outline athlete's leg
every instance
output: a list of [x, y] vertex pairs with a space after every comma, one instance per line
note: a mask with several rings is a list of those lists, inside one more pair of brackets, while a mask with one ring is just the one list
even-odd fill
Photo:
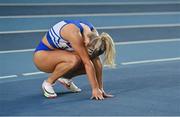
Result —
[[64, 75], [63, 76], [63, 77], [68, 79], [72, 79], [72, 78], [77, 76], [86, 74], [86, 72], [83, 64], [79, 64], [79, 66], [75, 69], [71, 71], [70, 71]]
[[62, 50], [56, 50], [52, 51], [39, 51], [35, 53], [34, 58], [34, 62], [37, 67], [42, 71], [50, 73], [52, 73], [48, 78], [47, 83], [48, 81], [51, 85], [52, 84], [60, 77], [61, 77], [68, 72], [73, 69], [77, 69], [76, 68], [77, 65], [78, 67], [81, 62], [81, 60], [79, 56], [71, 52], [66, 51]]
[[[73, 69], [73, 70], [68, 72], [64, 75], [63, 76], [64, 78], [71, 79], [74, 77], [77, 77], [75, 76], [86, 74], [86, 72], [83, 64], [78, 64], [80, 65], [75, 68], [77, 69]], [[98, 62], [94, 62], [98, 60], [96, 59], [100, 59], [98, 58], [96, 58], [92, 60], [93, 62], [93, 63], [97, 64], [100, 68], [101, 70], [102, 68], [102, 63], [98, 61]]]

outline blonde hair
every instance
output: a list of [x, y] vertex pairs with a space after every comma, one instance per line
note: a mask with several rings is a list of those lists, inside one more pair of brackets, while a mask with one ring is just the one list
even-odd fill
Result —
[[114, 41], [113, 40], [109, 34], [104, 32], [100, 34], [100, 39], [105, 42], [105, 48], [106, 48], [104, 56], [104, 62], [106, 65], [110, 65], [111, 67], [115, 67], [115, 54], [116, 54]]
[[104, 47], [105, 45], [104, 61], [103, 59], [104, 64], [109, 66], [113, 68], [115, 67], [115, 54], [116, 54], [114, 41], [113, 40], [111, 36], [107, 33], [104, 32], [99, 35], [97, 35], [97, 32], [94, 32], [89, 35], [90, 39], [91, 40], [98, 39], [97, 43], [94, 45], [96, 49], [99, 45], [99, 44], [104, 42], [105, 43]]

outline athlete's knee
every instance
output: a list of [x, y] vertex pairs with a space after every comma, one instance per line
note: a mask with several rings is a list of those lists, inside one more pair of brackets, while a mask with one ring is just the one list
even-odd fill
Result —
[[72, 67], [76, 67], [80, 65], [81, 63], [81, 58], [77, 55], [72, 55], [71, 59], [70, 59], [69, 63], [71, 66]]

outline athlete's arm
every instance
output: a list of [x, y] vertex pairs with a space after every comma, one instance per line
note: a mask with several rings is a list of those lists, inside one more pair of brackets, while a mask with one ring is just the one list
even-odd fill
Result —
[[102, 89], [103, 89], [103, 85], [102, 76], [102, 64], [99, 57], [97, 57], [91, 61], [93, 62], [96, 72], [96, 75], [97, 81], [99, 85], [99, 88]]
[[[98, 99], [96, 100], [100, 99], [100, 100], [104, 99], [101, 91], [99, 88], [98, 83], [96, 78], [95, 69], [93, 64], [89, 57], [88, 52], [87, 54], [87, 50], [85, 46], [84, 41], [79, 29], [76, 26], [72, 25], [67, 26], [69, 27], [63, 28], [65, 29], [61, 31], [63, 31], [63, 35], [62, 36], [66, 39], [68, 39], [68, 40], [71, 44], [71, 45], [76, 52], [77, 52], [81, 59], [85, 67], [86, 72], [91, 86], [92, 88], [92, 97]], [[62, 32], [60, 33], [62, 34]], [[69, 30], [70, 29], [72, 30]]]
[[92, 60], [93, 63], [95, 67], [96, 72], [96, 76], [99, 86], [100, 90], [102, 91], [104, 99], [105, 98], [109, 98], [114, 96], [109, 94], [108, 94], [104, 91], [103, 84], [102, 73], [103, 67], [101, 62], [100, 57], [96, 57], [96, 58]]

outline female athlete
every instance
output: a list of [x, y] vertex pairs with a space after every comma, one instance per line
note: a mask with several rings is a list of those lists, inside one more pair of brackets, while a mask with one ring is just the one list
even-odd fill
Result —
[[54, 25], [46, 34], [42, 39], [42, 40], [37, 47], [34, 53], [34, 62], [37, 68], [42, 71], [47, 73], [51, 73], [47, 80], [43, 81], [42, 88], [45, 96], [49, 98], [53, 98], [57, 96], [53, 88], [53, 84], [57, 81], [59, 81], [67, 87], [70, 91], [75, 92], [80, 92], [81, 90], [72, 82], [72, 78], [79, 75], [86, 74], [90, 83], [92, 90], [92, 95], [91, 99], [102, 100], [108, 97], [114, 97], [106, 93], [103, 88], [102, 75], [102, 71], [103, 67], [99, 55], [104, 54], [104, 63], [111, 66], [114, 66], [115, 50], [114, 43], [111, 37], [107, 33], [103, 33], [99, 35], [97, 31], [91, 23], [86, 21], [74, 20], [64, 20]]

